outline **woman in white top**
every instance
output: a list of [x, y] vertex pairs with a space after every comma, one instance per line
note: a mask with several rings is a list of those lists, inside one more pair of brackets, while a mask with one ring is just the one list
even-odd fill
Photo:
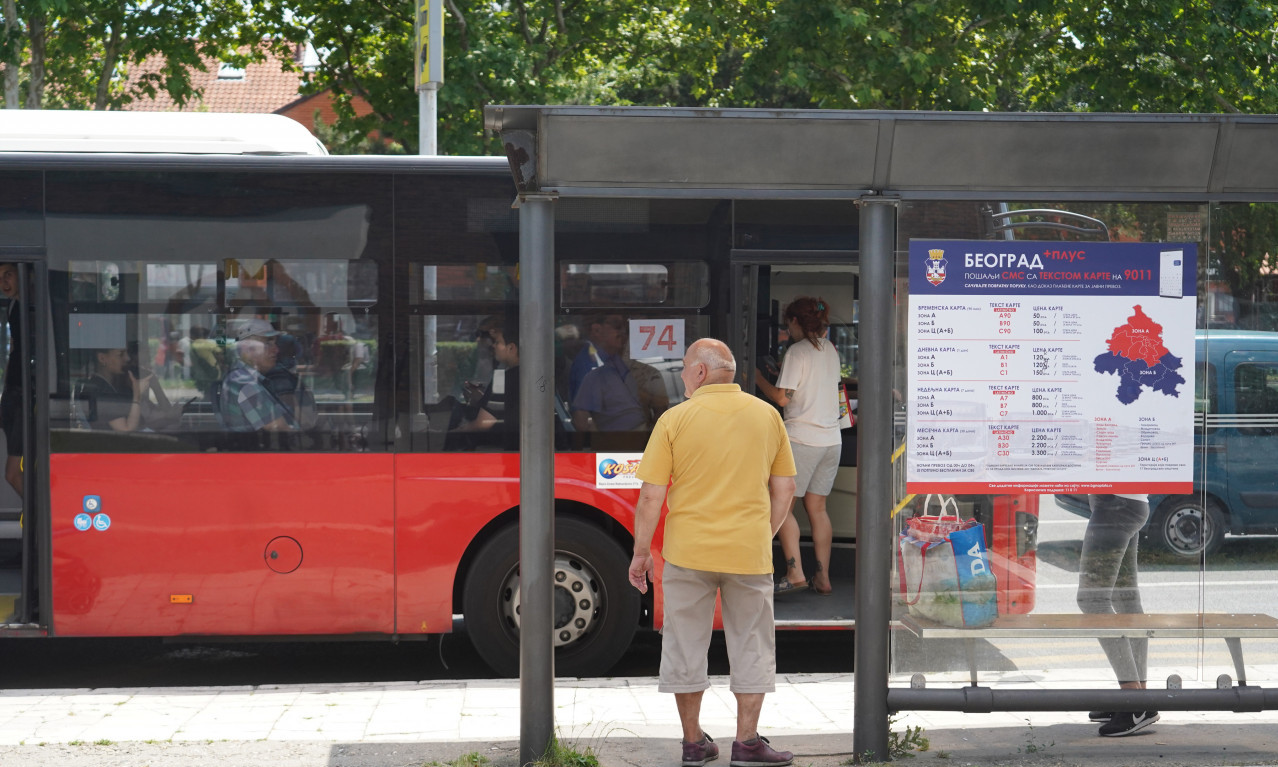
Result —
[[826, 500], [832, 489], [838, 466], [841, 449], [838, 388], [841, 378], [841, 360], [827, 336], [829, 307], [821, 298], [798, 297], [786, 307], [783, 314], [792, 343], [785, 355], [776, 385], [771, 384], [756, 370], [756, 388], [784, 409], [784, 420], [797, 467], [795, 498], [801, 500], [809, 518], [816, 559], [811, 580], [805, 576], [799, 550], [800, 531], [793, 514], [787, 516], [778, 533], [786, 563], [786, 576], [776, 583], [775, 594], [783, 594], [810, 588], [821, 596], [833, 593], [829, 573], [832, 536], [832, 528], [826, 509]]

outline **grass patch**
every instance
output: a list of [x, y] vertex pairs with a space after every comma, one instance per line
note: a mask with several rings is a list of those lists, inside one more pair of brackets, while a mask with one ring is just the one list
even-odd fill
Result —
[[469, 752], [447, 762], [432, 761], [424, 764], [423, 767], [486, 767], [492, 763], [487, 757], [477, 752]]
[[574, 745], [562, 743], [556, 736], [551, 741], [547, 748], [546, 754], [540, 759], [532, 763], [531, 767], [599, 767], [599, 760], [591, 748], [587, 747], [583, 750], [578, 750]]

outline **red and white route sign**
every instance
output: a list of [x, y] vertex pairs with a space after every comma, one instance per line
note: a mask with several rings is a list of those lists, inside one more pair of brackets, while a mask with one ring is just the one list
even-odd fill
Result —
[[685, 352], [685, 328], [683, 319], [631, 319], [629, 323], [630, 333], [630, 355], [632, 359], [656, 358], [673, 359], [681, 359]]

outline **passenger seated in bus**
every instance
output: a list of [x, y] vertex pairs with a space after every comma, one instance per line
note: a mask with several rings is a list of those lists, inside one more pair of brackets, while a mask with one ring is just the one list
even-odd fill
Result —
[[220, 398], [220, 413], [226, 428], [232, 431], [285, 431], [297, 428], [294, 412], [267, 386], [266, 374], [276, 366], [277, 358], [276, 339], [280, 334], [268, 321], [257, 318], [242, 321], [236, 333], [236, 362], [222, 383]]
[[80, 396], [87, 404], [87, 418], [90, 428], [126, 432], [160, 429], [172, 424], [180, 415], [182, 406], [171, 403], [152, 372], [136, 373], [130, 368], [132, 358], [125, 348], [97, 350], [94, 355], [96, 366], [95, 373], [80, 386]]
[[[501, 396], [496, 394], [491, 381], [485, 384], [475, 381], [465, 381], [464, 386], [465, 405], [462, 410], [462, 418], [458, 428], [462, 431], [480, 431], [499, 427], [513, 435], [517, 435], [519, 419], [519, 334], [517, 321], [507, 321], [495, 316], [487, 319], [479, 326], [480, 343], [489, 346], [495, 365], [502, 365], [504, 370], [494, 370], [494, 380], [500, 373], [504, 378]], [[511, 441], [518, 450], [517, 436]]]
[[572, 422], [576, 431], [629, 431], [650, 429], [669, 405], [669, 396], [660, 373], [652, 366], [631, 359], [628, 352], [628, 323], [620, 315], [609, 315], [591, 326], [592, 343], [599, 353], [602, 364], [587, 372], [571, 404]]

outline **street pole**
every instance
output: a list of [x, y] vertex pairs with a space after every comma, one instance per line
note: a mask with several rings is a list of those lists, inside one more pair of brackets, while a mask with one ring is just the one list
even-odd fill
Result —
[[438, 91], [444, 80], [443, 51], [443, 14], [442, 0], [415, 0], [415, 85], [419, 98], [419, 154], [425, 156], [437, 154], [437, 103]]
[[554, 216], [556, 196], [525, 193], [519, 197], [520, 331], [520, 457], [520, 765], [527, 765], [545, 757], [554, 734], [554, 664], [553, 643], [554, 621], [554, 389]]
[[892, 561], [890, 510], [892, 506], [893, 403], [895, 232], [896, 200], [868, 196], [860, 200], [860, 313], [858, 441], [858, 509], [856, 531], [858, 543], [855, 564], [856, 641], [854, 647], [854, 707], [853, 752], [858, 763], [888, 759], [888, 713], [887, 708], [891, 597], [889, 585]]

